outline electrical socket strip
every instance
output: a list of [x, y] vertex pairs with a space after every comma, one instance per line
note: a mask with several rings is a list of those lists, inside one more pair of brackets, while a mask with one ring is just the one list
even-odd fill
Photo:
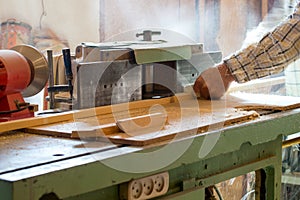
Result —
[[157, 174], [152, 176], [146, 177], [139, 179], [133, 180], [128, 183], [128, 200], [142, 200], [149, 199], [163, 195], [167, 193], [169, 186], [169, 176], [168, 172], [164, 172], [164, 173]]

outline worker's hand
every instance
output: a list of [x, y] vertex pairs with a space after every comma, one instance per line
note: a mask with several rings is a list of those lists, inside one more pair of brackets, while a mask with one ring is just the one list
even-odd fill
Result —
[[201, 98], [210, 99], [220, 99], [225, 93], [228, 89], [230, 85], [234, 80], [234, 78], [230, 72], [226, 64], [222, 63], [214, 67], [209, 68], [201, 73], [200, 75], [196, 80], [193, 87], [194, 91], [198, 97], [200, 96]]

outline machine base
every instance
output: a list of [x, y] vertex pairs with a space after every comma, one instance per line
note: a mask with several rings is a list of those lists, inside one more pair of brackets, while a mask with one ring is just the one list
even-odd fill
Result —
[[31, 117], [35, 116], [33, 110], [30, 109], [30, 107], [25, 105], [25, 102], [21, 94], [22, 93], [13, 93], [15, 94], [10, 94], [6, 95], [1, 98], [0, 99], [0, 122], [2, 122], [19, 119]]

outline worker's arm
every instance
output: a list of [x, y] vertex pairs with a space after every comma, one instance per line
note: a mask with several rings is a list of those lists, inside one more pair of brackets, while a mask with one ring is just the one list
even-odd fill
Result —
[[[281, 72], [289, 64], [298, 58], [300, 53], [300, 3], [298, 3], [294, 12], [288, 19], [278, 26], [271, 32], [265, 35], [258, 43], [251, 45], [240, 51], [225, 59], [223, 63], [207, 70], [200, 74], [194, 85], [194, 91], [201, 96], [208, 99], [208, 98], [215, 99], [222, 97], [228, 88], [231, 82], [234, 80], [239, 83], [241, 83]], [[215, 82], [215, 84], [208, 79], [220, 76], [224, 85], [218, 85], [222, 82]], [[219, 68], [225, 68], [228, 70], [218, 70], [220, 75], [214, 74]], [[229, 73], [233, 76], [228, 76]]]
[[299, 3], [294, 12], [288, 19], [278, 26], [271, 32], [265, 35], [257, 44], [253, 44], [228, 58], [224, 60], [226, 64], [235, 78], [236, 81], [240, 83], [278, 73], [284, 70], [285, 67], [299, 57], [300, 45], [300, 14]]

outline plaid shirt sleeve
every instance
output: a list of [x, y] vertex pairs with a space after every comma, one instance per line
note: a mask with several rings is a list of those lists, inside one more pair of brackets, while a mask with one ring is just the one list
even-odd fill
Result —
[[284, 70], [286, 66], [295, 60], [300, 57], [300, 1], [296, 7], [294, 13], [285, 21], [279, 25], [271, 32], [267, 34], [257, 43], [253, 44], [242, 50], [234, 54], [229, 57], [224, 59], [224, 62], [228, 67], [237, 82], [241, 83], [249, 81], [255, 79], [278, 73]]

